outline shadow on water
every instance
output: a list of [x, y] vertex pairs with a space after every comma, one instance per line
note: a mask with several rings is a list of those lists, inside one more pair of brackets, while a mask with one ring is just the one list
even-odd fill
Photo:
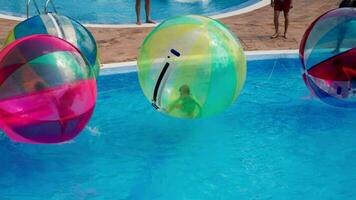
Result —
[[[135, 151], [138, 155], [135, 156], [143, 156], [142, 161], [143, 165], [133, 182], [129, 194], [124, 200], [149, 199], [154, 199], [159, 197], [150, 190], [154, 181], [155, 175], [159, 172], [161, 168], [166, 166], [166, 162], [179, 151], [183, 147], [185, 142], [191, 137], [193, 137], [194, 131], [194, 125], [192, 126], [191, 120], [175, 120], [163, 116], [159, 116], [160, 120], [152, 120], [149, 126], [145, 125], [145, 131], [150, 134], [140, 135], [145, 140], [141, 140], [142, 143], [136, 141], [135, 144], [129, 144], [128, 148], [135, 146], [142, 147], [140, 151]], [[198, 127], [200, 123], [192, 123]]]
[[307, 133], [308, 134], [319, 134], [323, 131], [328, 131], [328, 133], [337, 133], [337, 130], [345, 130], [345, 128], [352, 127], [352, 122], [356, 117], [356, 112], [352, 109], [339, 108], [327, 105], [317, 100], [313, 99], [302, 103], [296, 102], [287, 104], [275, 103], [270, 103], [266, 105], [257, 104], [253, 105], [249, 105], [256, 111], [252, 113], [243, 113], [244, 115], [252, 117], [253, 114], [256, 121], [251, 121], [251, 123], [256, 123], [258, 129], [263, 130], [273, 129], [280, 127], [280, 129], [286, 128], [299, 134]]
[[14, 143], [7, 138], [5, 134], [0, 133], [0, 151], [2, 155], [0, 158], [0, 185], [10, 187], [11, 185], [17, 183], [9, 183], [9, 180], [13, 180], [9, 177], [22, 177], [25, 179], [30, 180], [33, 173], [39, 173], [43, 170], [44, 166], [40, 159], [33, 157], [27, 152], [22, 150], [22, 144]]

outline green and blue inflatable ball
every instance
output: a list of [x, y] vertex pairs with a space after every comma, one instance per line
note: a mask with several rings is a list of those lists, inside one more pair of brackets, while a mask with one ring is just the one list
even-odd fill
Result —
[[163, 22], [152, 31], [145, 39], [139, 51], [138, 62], [138, 74], [140, 84], [145, 95], [152, 104], [154, 108], [168, 115], [180, 118], [199, 118], [212, 116], [225, 111], [233, 104], [239, 95], [243, 87], [246, 76], [246, 60], [242, 46], [239, 40], [225, 25], [218, 21], [207, 17], [191, 15], [173, 17]]
[[37, 15], [19, 23], [8, 35], [4, 42], [4, 46], [8, 45], [14, 41], [27, 36], [38, 34], [47, 34], [52, 35], [67, 41], [79, 49], [80, 51], [87, 60], [92, 70], [92, 76], [97, 77], [99, 73], [100, 67], [99, 53], [97, 45], [95, 40], [92, 34], [85, 27], [75, 20], [69, 17], [52, 13]]

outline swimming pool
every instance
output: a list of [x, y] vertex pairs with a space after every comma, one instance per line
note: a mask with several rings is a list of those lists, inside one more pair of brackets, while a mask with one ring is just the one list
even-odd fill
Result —
[[[78, 20], [83, 23], [106, 24], [127, 24], [136, 22], [135, 5], [135, 0], [85, 0], [58, 1], [54, 0], [59, 13], [70, 16], [73, 18]], [[261, 1], [262, 0], [164, 0], [166, 1], [158, 0], [151, 0], [152, 18], [159, 21], [167, 18], [173, 16], [187, 14], [191, 14], [212, 15], [239, 9]], [[0, 0], [0, 14], [7, 14], [17, 16], [26, 16], [26, 9], [24, 1], [18, 1]], [[37, 0], [39, 5], [44, 5], [45, 0]], [[144, 13], [144, 2], [142, 2], [142, 17]], [[36, 14], [33, 6], [30, 13]], [[39, 6], [42, 10], [43, 6]]]
[[104, 70], [98, 82], [99, 93], [96, 110], [86, 130], [74, 142], [58, 145], [36, 145], [14, 144], [5, 137], [0, 138], [0, 196], [4, 199], [51, 199], [55, 200], [82, 199], [195, 199], [222, 199], [226, 200], [247, 199], [287, 199], [292, 200], [303, 199], [335, 199], [350, 200], [355, 199], [356, 172], [356, 123], [356, 113], [351, 110], [332, 107], [309, 97], [309, 92], [301, 79], [299, 61], [295, 55], [279, 58], [259, 56], [249, 56], [247, 81], [242, 93], [235, 104], [225, 113], [209, 119], [191, 121], [169, 118], [155, 112], [140, 90], [136, 72], [114, 74], [112, 69]]

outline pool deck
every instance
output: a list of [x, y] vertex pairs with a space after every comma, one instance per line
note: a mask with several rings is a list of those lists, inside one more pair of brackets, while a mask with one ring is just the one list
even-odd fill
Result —
[[[329, 10], [337, 7], [338, 0], [294, 0], [294, 7], [290, 13], [290, 19], [289, 38], [285, 39], [281, 37], [273, 40], [269, 38], [274, 33], [273, 20], [273, 10], [269, 5], [248, 13], [240, 15], [228, 17], [220, 20], [227, 25], [238, 35], [241, 40], [245, 50], [279, 50], [298, 49], [300, 40], [309, 24], [316, 18], [323, 13]], [[140, 45], [146, 36], [152, 29], [151, 27], [142, 27], [138, 28], [90, 28], [96, 38], [99, 45], [102, 63], [123, 62], [136, 60], [137, 52]], [[0, 41], [2, 42], [8, 33], [19, 21], [0, 19]], [[280, 19], [281, 25], [281, 32], [283, 32], [284, 22], [282, 15]]]

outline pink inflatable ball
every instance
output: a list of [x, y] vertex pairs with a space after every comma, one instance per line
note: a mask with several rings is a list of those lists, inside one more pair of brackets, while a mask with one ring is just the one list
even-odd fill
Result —
[[72, 139], [80, 133], [86, 125], [92, 114], [95, 106], [96, 98], [96, 84], [95, 77], [91, 76], [90, 67], [77, 48], [71, 44], [61, 39], [48, 35], [33, 35], [16, 40], [0, 52], [0, 124], [3, 131], [14, 141], [28, 143], [61, 143]]
[[313, 22], [306, 31], [302, 40], [300, 47], [300, 57], [303, 69], [303, 79], [310, 92], [322, 101], [333, 106], [348, 108], [356, 108], [356, 8], [341, 8], [329, 11], [322, 15]]

